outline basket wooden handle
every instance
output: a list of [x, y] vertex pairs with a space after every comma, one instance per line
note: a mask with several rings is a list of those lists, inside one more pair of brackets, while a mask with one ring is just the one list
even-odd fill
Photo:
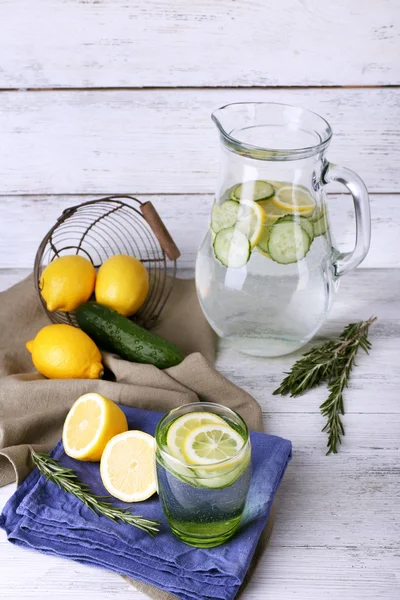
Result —
[[151, 228], [165, 253], [170, 260], [177, 260], [181, 255], [179, 250], [155, 208], [151, 202], [147, 201], [141, 205], [141, 211], [145, 219]]

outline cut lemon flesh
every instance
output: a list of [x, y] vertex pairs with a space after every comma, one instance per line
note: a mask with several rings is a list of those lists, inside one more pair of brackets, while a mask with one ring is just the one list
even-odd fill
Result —
[[197, 484], [203, 487], [214, 488], [219, 488], [226, 487], [233, 484], [243, 473], [247, 468], [251, 458], [251, 447], [249, 444], [247, 448], [244, 452], [241, 452], [239, 457], [224, 462], [224, 466], [215, 468], [215, 465], [205, 465], [201, 468], [196, 467]]
[[119, 406], [107, 398], [96, 393], [89, 393], [80, 397], [72, 406], [65, 420], [62, 437], [65, 451], [67, 455], [78, 460], [99, 461], [106, 445], [111, 438], [120, 433], [126, 431], [128, 427], [126, 418]]
[[246, 200], [241, 202], [236, 225], [237, 228], [246, 235], [250, 242], [251, 248], [254, 248], [257, 244], [263, 232], [263, 227], [267, 220], [266, 214], [261, 204], [250, 200]]
[[182, 447], [184, 440], [189, 432], [200, 426], [216, 423], [223, 425], [227, 423], [219, 416], [209, 412], [192, 412], [184, 415], [175, 420], [169, 428], [167, 436], [167, 444], [169, 452], [178, 459], [185, 460], [182, 454]]
[[100, 469], [101, 478], [104, 486], [111, 495], [125, 502], [137, 502], [146, 500], [154, 494], [157, 490], [155, 464], [155, 441], [153, 437], [146, 433], [139, 431], [127, 431], [116, 436], [110, 440], [105, 449], [101, 458]]
[[233, 458], [238, 453], [245, 443], [243, 437], [227, 424], [220, 424], [216, 423], [202, 425], [194, 429], [187, 434], [183, 442], [182, 453], [185, 459], [188, 464], [205, 465], [210, 465]]
[[279, 218], [288, 214], [291, 214], [292, 211], [277, 205], [273, 198], [268, 200], [259, 202], [259, 204], [263, 209], [266, 215], [267, 222], [271, 222], [275, 221]]
[[279, 189], [272, 200], [280, 208], [285, 210], [289, 213], [300, 213], [304, 215], [310, 215], [314, 212], [315, 206], [315, 201], [310, 194], [307, 189], [300, 186], [285, 186]]

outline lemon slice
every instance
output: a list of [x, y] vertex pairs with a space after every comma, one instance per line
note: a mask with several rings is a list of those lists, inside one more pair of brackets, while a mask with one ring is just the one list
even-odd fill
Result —
[[185, 459], [188, 464], [205, 465], [211, 465], [234, 457], [244, 445], [244, 438], [231, 427], [225, 423], [224, 425], [216, 423], [202, 425], [190, 431], [185, 437], [182, 448], [182, 453]]
[[72, 406], [65, 420], [62, 437], [64, 448], [67, 455], [78, 460], [99, 461], [106, 445], [115, 435], [127, 431], [128, 427], [126, 417], [118, 405], [97, 393], [89, 393], [80, 397]]
[[240, 452], [239, 457], [234, 458], [223, 463], [223, 466], [205, 465], [201, 468], [196, 467], [197, 484], [202, 487], [213, 488], [222, 488], [232, 485], [244, 472], [248, 467], [251, 457], [251, 449], [250, 445], [244, 453]]
[[247, 236], [250, 242], [251, 248], [254, 248], [257, 244], [263, 232], [263, 227], [267, 220], [266, 214], [261, 204], [250, 200], [241, 201], [239, 212], [238, 210], [238, 219], [236, 223], [236, 227]]
[[171, 425], [168, 431], [167, 438], [167, 446], [170, 453], [176, 458], [184, 461], [185, 460], [182, 454], [182, 448], [183, 442], [189, 432], [203, 425], [211, 424], [215, 423], [225, 425], [226, 423], [221, 417], [209, 412], [192, 412], [184, 415], [175, 420]]
[[101, 457], [100, 474], [104, 486], [110, 494], [116, 498], [125, 502], [137, 502], [146, 500], [154, 494], [157, 490], [155, 464], [155, 439], [149, 434], [137, 430], [127, 431], [116, 436], [109, 441]]
[[293, 211], [283, 208], [275, 203], [274, 199], [268, 199], [268, 200], [257, 203], [262, 207], [266, 215], [266, 219], [267, 223], [271, 223], [284, 216], [291, 213]]
[[277, 206], [286, 211], [286, 213], [300, 213], [305, 216], [313, 214], [315, 207], [315, 201], [310, 194], [307, 189], [300, 186], [292, 185], [294, 186], [285, 186], [279, 189], [272, 200]]

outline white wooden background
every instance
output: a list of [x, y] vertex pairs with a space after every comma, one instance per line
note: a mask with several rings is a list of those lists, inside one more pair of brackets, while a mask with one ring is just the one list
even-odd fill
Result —
[[[218, 164], [218, 142], [209, 113], [222, 104], [243, 100], [287, 102], [315, 110], [330, 120], [335, 135], [328, 157], [357, 171], [365, 180], [371, 193], [372, 241], [370, 254], [358, 270], [343, 278], [338, 301], [322, 334], [337, 333], [346, 322], [376, 313], [380, 319], [371, 333], [373, 344], [371, 357], [361, 357], [346, 396], [346, 437], [338, 455], [325, 457], [325, 435], [320, 432], [323, 422], [318, 410], [326, 392], [322, 389], [293, 400], [270, 396], [295, 356], [271, 360], [245, 358], [222, 344], [217, 361], [221, 371], [256, 397], [263, 406], [267, 431], [293, 439], [294, 457], [280, 491], [277, 519], [270, 545], [244, 596], [248, 600], [362, 600], [397, 600], [400, 596], [400, 404], [400, 300], [400, 2], [396, 0], [279, 0], [43, 0], [0, 0], [0, 289], [5, 289], [31, 271], [37, 244], [64, 208], [91, 197], [126, 192], [154, 202], [182, 251], [180, 274], [190, 277], [198, 244], [206, 227]], [[0, 598], [7, 600], [49, 599], [138, 600], [143, 596], [113, 574], [14, 548], [0, 535]], [[354, 221], [350, 198], [337, 187], [330, 199], [330, 211], [337, 240], [343, 249], [350, 249], [354, 241]], [[0, 489], [0, 507], [14, 490], [10, 486]]]

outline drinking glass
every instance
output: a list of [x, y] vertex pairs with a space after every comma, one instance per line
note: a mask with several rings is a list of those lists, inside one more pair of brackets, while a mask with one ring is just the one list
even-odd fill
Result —
[[[180, 407], [169, 412], [158, 424], [156, 432], [156, 464], [159, 493], [164, 512], [172, 531], [180, 540], [192, 546], [204, 548], [220, 545], [233, 536], [239, 524], [244, 508], [251, 477], [251, 445], [248, 429], [243, 419], [235, 412], [221, 405], [207, 402], [197, 402]], [[169, 428], [176, 420], [184, 415], [197, 412], [206, 413], [219, 417], [243, 438], [243, 445], [233, 457], [208, 465], [200, 464], [189, 464], [177, 458], [170, 452], [167, 442]]]

